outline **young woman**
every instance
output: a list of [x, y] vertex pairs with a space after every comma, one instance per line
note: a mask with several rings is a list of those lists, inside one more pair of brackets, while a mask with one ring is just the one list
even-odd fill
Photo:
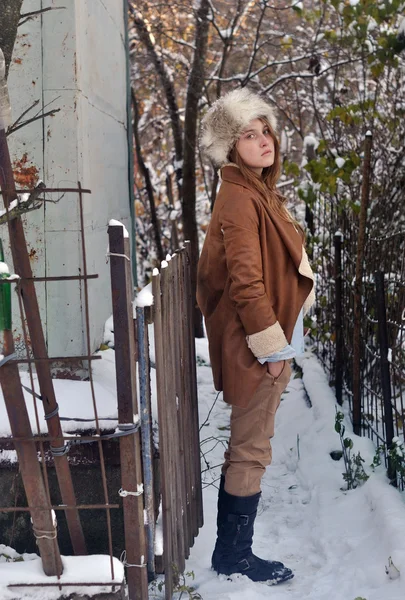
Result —
[[254, 581], [277, 583], [293, 578], [292, 571], [279, 562], [260, 559], [252, 553], [253, 528], [260, 496], [260, 482], [266, 467], [272, 461], [270, 439], [274, 434], [274, 422], [281, 395], [290, 380], [291, 369], [288, 361], [303, 350], [303, 317], [314, 301], [313, 276], [303, 244], [304, 233], [285, 208], [285, 201], [276, 188], [280, 170], [279, 144], [275, 133], [276, 123], [272, 108], [260, 97], [244, 88], [229, 93], [215, 102], [203, 119], [201, 149], [221, 171], [222, 180], [198, 266], [197, 301], [205, 319], [215, 388], [223, 392], [224, 401], [232, 405], [230, 442], [225, 455], [218, 500], [217, 540], [212, 559], [212, 567], [220, 574], [242, 573]]

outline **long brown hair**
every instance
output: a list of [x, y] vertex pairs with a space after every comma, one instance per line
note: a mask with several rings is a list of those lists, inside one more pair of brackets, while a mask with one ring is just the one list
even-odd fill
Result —
[[264, 168], [260, 175], [257, 174], [245, 164], [238, 152], [235, 144], [230, 152], [229, 156], [230, 160], [238, 166], [243, 176], [266, 200], [271, 210], [286, 221], [290, 222], [305, 236], [302, 226], [292, 217], [286, 206], [287, 199], [277, 190], [276, 185], [281, 173], [281, 168], [280, 145], [276, 135], [269, 121], [264, 116], [259, 119], [269, 130], [274, 143], [274, 161], [272, 165]]

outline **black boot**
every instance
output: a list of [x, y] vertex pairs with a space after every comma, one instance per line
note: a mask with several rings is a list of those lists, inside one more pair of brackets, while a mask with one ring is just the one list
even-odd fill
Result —
[[220, 557], [219, 550], [219, 541], [220, 529], [221, 525], [224, 520], [224, 508], [223, 508], [225, 476], [221, 474], [220, 485], [218, 494], [217, 511], [217, 540], [214, 549], [211, 561], [211, 567], [214, 569]]
[[252, 547], [254, 524], [257, 512], [257, 508], [261, 493], [246, 497], [239, 497], [228, 494], [224, 489], [220, 487], [218, 506], [218, 536], [212, 559], [212, 567], [220, 574], [230, 575], [238, 573], [245, 575], [255, 582], [264, 582], [270, 584], [276, 584], [289, 580], [294, 576], [291, 570], [284, 566], [281, 562], [264, 560], [257, 557], [252, 553]]

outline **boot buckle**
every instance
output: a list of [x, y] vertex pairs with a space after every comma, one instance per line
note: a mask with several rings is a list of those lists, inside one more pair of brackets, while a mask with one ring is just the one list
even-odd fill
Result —
[[239, 565], [241, 570], [244, 571], [249, 569], [250, 568], [250, 564], [248, 560], [246, 558], [239, 561], [238, 565]]
[[236, 524], [239, 526], [247, 526], [249, 522], [249, 516], [247, 515], [241, 515], [229, 514], [227, 518], [228, 522]]

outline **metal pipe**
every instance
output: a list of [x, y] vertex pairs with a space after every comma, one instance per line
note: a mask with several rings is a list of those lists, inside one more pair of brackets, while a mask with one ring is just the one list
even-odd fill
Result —
[[103, 357], [99, 355], [83, 355], [81, 356], [71, 356], [51, 357], [35, 358], [35, 357], [28, 359], [20, 359], [18, 358], [7, 361], [11, 364], [22, 364], [33, 363], [50, 362], [48, 363], [61, 361], [68, 362], [74, 362], [82, 360], [90, 361], [93, 360], [99, 360]]
[[76, 509], [81, 510], [85, 510], [89, 509], [94, 510], [117, 509], [121, 508], [119, 504], [91, 504], [87, 505], [74, 505], [70, 506], [64, 505], [38, 506], [26, 507], [0, 507], [0, 512], [6, 513], [17, 512], [29, 512], [32, 510], [49, 510], [51, 509], [57, 511], [74, 510]]
[[371, 132], [367, 132], [365, 137], [364, 150], [363, 175], [361, 195], [361, 206], [359, 222], [359, 228], [357, 244], [354, 307], [353, 359], [353, 430], [357, 435], [361, 435], [361, 365], [362, 355], [361, 348], [362, 326], [362, 288], [363, 268], [366, 239], [367, 212], [368, 208], [370, 189], [372, 136]]
[[23, 281], [44, 282], [48, 282], [53, 281], [57, 282], [62, 281], [69, 281], [91, 279], [96, 279], [100, 276], [97, 274], [90, 275], [84, 276], [79, 275], [75, 276], [60, 276], [40, 277], [24, 278], [20, 277], [11, 281], [7, 280], [0, 280], [0, 284], [3, 283], [9, 283], [7, 284], [14, 283], [19, 284], [20, 281], [25, 280]]
[[145, 507], [147, 515], [147, 524], [146, 528], [147, 540], [147, 553], [148, 573], [154, 580], [155, 576], [154, 544], [155, 532], [154, 497], [153, 478], [153, 453], [152, 442], [150, 374], [149, 349], [147, 324], [145, 321], [145, 309], [137, 306], [136, 313], [138, 352], [139, 379], [140, 399], [141, 432], [142, 444], [142, 458], [144, 485]]
[[339, 405], [343, 405], [343, 335], [342, 312], [342, 234], [339, 232], [334, 235], [335, 257], [335, 344], [336, 350], [335, 373], [335, 386], [336, 398]]
[[[385, 288], [384, 283], [384, 275], [381, 271], [375, 273], [376, 292], [378, 325], [378, 338], [381, 358], [380, 359], [381, 385], [383, 397], [384, 419], [386, 444], [388, 449], [392, 449], [392, 442], [394, 435], [393, 410], [391, 392], [390, 365], [389, 366], [388, 355], [389, 348], [386, 315]], [[392, 484], [396, 487], [397, 483], [396, 472], [391, 460], [388, 458], [388, 476]]]
[[[80, 182], [78, 182], [79, 194], [80, 227], [81, 231], [82, 258], [83, 262], [83, 272], [85, 276], [84, 285], [84, 297], [85, 319], [86, 332], [87, 352], [91, 354], [90, 319], [89, 300], [88, 293], [87, 270], [87, 259], [85, 239], [84, 228], [84, 222], [83, 199]], [[100, 439], [98, 445], [100, 457], [100, 464], [104, 497], [106, 504], [108, 504], [108, 491], [104, 457], [103, 447]], [[100, 437], [101, 432], [96, 402], [94, 385], [92, 369], [90, 364], [89, 369], [89, 378], [97, 433]], [[114, 579], [113, 550], [112, 541], [111, 518], [110, 511], [106, 510], [107, 529], [110, 560], [111, 575]]]
[[[41, 194], [45, 192], [53, 193], [60, 192], [65, 193], [72, 192], [72, 193], [81, 191], [81, 193], [86, 194], [90, 194], [92, 190], [80, 188], [82, 189], [80, 190], [77, 188], [53, 188], [45, 187], [41, 189]], [[5, 188], [0, 191], [0, 195], [16, 194], [33, 193], [35, 190], [37, 193], [38, 189], [37, 188], [33, 188], [17, 189], [13, 186], [10, 186], [9, 190]]]

